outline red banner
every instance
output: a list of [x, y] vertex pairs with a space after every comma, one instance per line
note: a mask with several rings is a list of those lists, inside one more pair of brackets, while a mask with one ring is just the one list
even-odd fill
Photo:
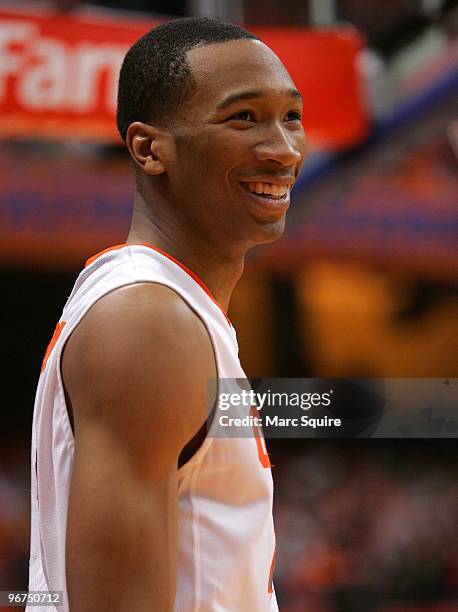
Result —
[[[0, 13], [0, 137], [72, 138], [114, 142], [119, 140], [115, 125], [116, 92], [119, 69], [126, 50], [133, 42], [159, 22], [149, 19], [120, 18], [118, 14], [94, 18], [76, 14], [22, 12], [1, 8]], [[315, 31], [300, 29], [248, 27], [270, 46], [282, 59], [304, 97], [304, 124], [310, 144], [321, 147], [340, 147], [359, 141], [366, 133], [367, 119], [362, 99], [356, 59], [362, 45], [360, 35], [352, 28]]]

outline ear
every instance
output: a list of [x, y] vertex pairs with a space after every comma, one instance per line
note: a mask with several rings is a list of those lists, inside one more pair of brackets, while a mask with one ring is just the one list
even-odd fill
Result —
[[163, 161], [162, 135], [161, 130], [153, 126], [138, 121], [130, 124], [126, 137], [126, 144], [130, 154], [136, 164], [146, 173], [150, 175], [158, 175], [165, 172], [165, 167]]

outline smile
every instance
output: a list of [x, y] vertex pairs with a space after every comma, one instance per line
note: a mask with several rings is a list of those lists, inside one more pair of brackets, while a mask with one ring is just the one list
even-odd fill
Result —
[[285, 184], [286, 185], [280, 185], [264, 182], [241, 182], [241, 185], [248, 191], [256, 195], [266, 197], [270, 199], [277, 200], [281, 200], [285, 198], [289, 193], [289, 186]]
[[266, 182], [245, 182], [239, 181], [240, 189], [251, 215], [261, 222], [270, 222], [278, 220], [284, 216], [290, 205], [290, 185], [284, 184], [279, 185]]

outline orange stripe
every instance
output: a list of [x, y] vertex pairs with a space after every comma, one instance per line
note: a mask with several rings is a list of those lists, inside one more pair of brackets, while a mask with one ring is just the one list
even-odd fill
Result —
[[268, 592], [271, 593], [273, 592], [273, 575], [276, 563], [276, 545], [275, 543], [274, 550], [274, 551], [271, 563], [269, 575], [268, 588]]
[[[261, 431], [259, 427], [254, 424], [252, 427], [257, 446], [258, 453], [258, 457], [261, 463], [264, 468], [272, 468], [270, 460], [269, 455], [262, 445], [263, 436]], [[252, 406], [250, 412], [252, 417], [258, 417], [258, 412], [256, 406]]]
[[54, 347], [62, 331], [62, 330], [66, 323], [65, 321], [62, 321], [57, 324], [50, 342], [49, 343], [47, 348], [42, 362], [41, 371], [45, 369], [48, 358]]
[[109, 247], [99, 252], [93, 256], [88, 259], [85, 264], [85, 267], [87, 267], [91, 264], [97, 259], [104, 254], [108, 252], [113, 250], [117, 250], [129, 245], [125, 244], [121, 244], [115, 246]]
[[86, 267], [93, 263], [100, 256], [112, 250], [117, 250], [129, 246], [145, 246], [161, 254], [173, 262], [177, 265], [193, 278], [193, 279], [205, 292], [218, 307], [221, 310], [229, 324], [232, 326], [232, 324], [223, 308], [215, 298], [210, 290], [206, 285], [192, 270], [175, 258], [161, 249], [148, 243], [132, 243], [128, 244], [126, 243], [107, 248], [96, 254], [87, 260], [85, 266]]
[[218, 301], [215, 298], [210, 290], [202, 280], [189, 268], [178, 260], [161, 249], [147, 243], [142, 243], [143, 246], [146, 246], [158, 252], [172, 261], [185, 271], [189, 275], [193, 278], [193, 279], [205, 292], [210, 298], [218, 307], [223, 313], [228, 323], [232, 326], [231, 322], [228, 317], [225, 311]]

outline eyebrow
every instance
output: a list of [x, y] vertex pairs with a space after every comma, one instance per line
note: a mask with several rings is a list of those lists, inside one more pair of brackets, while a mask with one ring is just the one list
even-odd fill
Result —
[[[255, 99], [256, 98], [265, 97], [269, 95], [267, 90], [248, 90], [250, 91], [245, 91], [233, 93], [228, 96], [221, 102], [217, 105], [216, 110], [220, 111], [239, 101]], [[302, 96], [298, 90], [294, 88], [290, 88], [283, 91], [293, 99], [302, 101]]]

